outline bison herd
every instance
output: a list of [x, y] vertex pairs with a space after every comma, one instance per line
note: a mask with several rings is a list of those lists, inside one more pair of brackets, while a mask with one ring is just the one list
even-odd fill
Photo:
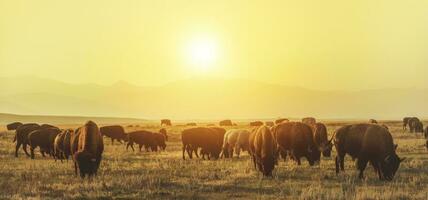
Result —
[[[256, 121], [250, 123], [251, 130], [239, 129], [226, 129], [212, 125], [207, 127], [193, 127], [185, 129], [181, 132], [182, 150], [182, 160], [188, 158], [192, 159], [194, 154], [197, 158], [207, 159], [232, 158], [235, 154], [238, 158], [243, 150], [249, 153], [255, 168], [265, 176], [270, 176], [281, 158], [285, 161], [288, 158], [300, 165], [303, 157], [311, 166], [319, 164], [321, 157], [330, 157], [333, 146], [337, 153], [335, 158], [336, 174], [344, 170], [344, 160], [346, 155], [357, 161], [356, 166], [359, 171], [359, 177], [363, 178], [364, 171], [368, 163], [374, 168], [380, 180], [392, 180], [404, 158], [400, 158], [396, 153], [397, 146], [394, 142], [390, 132], [385, 125], [379, 125], [376, 120], [370, 118], [369, 123], [356, 124], [343, 126], [336, 130], [329, 140], [326, 126], [322, 123], [317, 122], [315, 118], [308, 117], [299, 122], [292, 122], [287, 119], [281, 119], [266, 122]], [[166, 129], [162, 128], [157, 132], [141, 130], [126, 133], [124, 127], [117, 125], [99, 127], [96, 123], [89, 121], [77, 129], [60, 129], [52, 125], [31, 123], [23, 124], [19, 122], [12, 123], [7, 125], [7, 130], [15, 130], [14, 142], [16, 142], [15, 153], [16, 158], [21, 145], [25, 154], [33, 160], [35, 156], [35, 151], [38, 147], [42, 156], [48, 155], [58, 161], [68, 160], [70, 156], [74, 163], [75, 174], [83, 177], [96, 175], [101, 162], [104, 149], [103, 136], [110, 138], [113, 145], [115, 141], [126, 144], [126, 151], [130, 147], [134, 151], [134, 144], [138, 145], [140, 152], [144, 146], [145, 151], [165, 150], [168, 137]], [[410, 132], [423, 132], [426, 138], [428, 137], [428, 127], [424, 130], [422, 122], [417, 117], [405, 117], [403, 121], [403, 131], [409, 128]], [[230, 120], [224, 120], [219, 123], [220, 126], [237, 126]], [[165, 119], [161, 121], [161, 125], [171, 126], [171, 120]], [[196, 123], [188, 123], [187, 126], [196, 126]], [[28, 145], [31, 149], [29, 154], [27, 150]], [[428, 149], [428, 139], [425, 144]]]

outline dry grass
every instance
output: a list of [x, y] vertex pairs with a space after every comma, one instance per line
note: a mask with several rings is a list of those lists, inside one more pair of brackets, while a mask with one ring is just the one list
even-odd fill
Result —
[[[350, 158], [346, 157], [345, 172], [336, 176], [334, 169], [334, 162], [332, 158], [324, 158], [319, 166], [310, 167], [305, 160], [301, 167], [290, 161], [281, 161], [279, 166], [274, 169], [274, 178], [264, 178], [258, 173], [254, 169], [247, 154], [238, 159], [210, 161], [196, 159], [182, 161], [181, 156], [181, 144], [178, 133], [186, 127], [176, 126], [167, 128], [171, 136], [166, 152], [153, 153], [125, 151], [125, 146], [117, 144], [111, 145], [110, 140], [105, 140], [106, 147], [99, 175], [93, 181], [83, 180], [74, 176], [72, 161], [61, 163], [49, 158], [42, 158], [40, 154], [36, 154], [36, 160], [29, 160], [20, 149], [20, 158], [13, 157], [14, 145], [12, 141], [14, 132], [0, 131], [0, 199], [18, 199], [25, 198], [48, 199], [100, 198], [149, 199], [289, 199], [428, 199], [428, 160], [427, 153], [423, 146], [425, 140], [420, 136], [408, 133], [402, 133], [400, 122], [388, 122], [396, 142], [399, 146], [398, 151], [399, 156], [408, 158], [400, 167], [396, 177], [390, 182], [384, 182], [378, 181], [371, 167], [366, 170], [366, 179], [358, 180], [354, 164]], [[140, 124], [140, 127], [130, 127], [128, 131], [137, 129], [148, 129], [155, 130], [160, 128], [155, 124]], [[336, 122], [328, 125], [330, 134], [344, 123]]]

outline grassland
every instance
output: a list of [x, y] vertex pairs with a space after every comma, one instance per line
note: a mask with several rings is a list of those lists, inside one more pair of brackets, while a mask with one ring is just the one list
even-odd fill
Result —
[[[71, 199], [78, 198], [82, 199], [91, 198], [109, 199], [113, 198], [134, 199], [428, 199], [428, 159], [427, 152], [423, 146], [424, 140], [422, 136], [408, 133], [403, 133], [400, 122], [386, 122], [394, 136], [395, 143], [399, 144], [398, 153], [400, 157], [406, 157], [393, 181], [389, 182], [378, 181], [370, 165], [365, 172], [366, 179], [358, 180], [354, 162], [346, 156], [345, 173], [336, 176], [334, 169], [334, 162], [335, 150], [331, 158], [323, 158], [319, 166], [310, 167], [306, 161], [299, 167], [293, 161], [282, 162], [275, 168], [273, 178], [263, 178], [253, 167], [249, 157], [246, 153], [240, 158], [213, 161], [196, 159], [186, 160], [181, 160], [181, 144], [179, 135], [184, 126], [174, 126], [168, 129], [170, 136], [166, 152], [152, 153], [126, 151], [124, 145], [116, 144], [112, 146], [110, 140], [105, 139], [106, 146], [99, 174], [94, 180], [82, 180], [74, 175], [72, 161], [62, 163], [49, 158], [42, 158], [40, 154], [36, 154], [36, 160], [31, 160], [20, 150], [19, 158], [13, 157], [14, 145], [12, 141], [15, 132], [6, 132], [4, 126], [0, 132], [0, 199], [20, 199], [24, 198], [47, 199]], [[139, 127], [127, 128], [129, 132], [136, 129], [156, 130], [160, 127], [156, 124], [139, 124]], [[327, 122], [330, 135], [345, 122]], [[68, 125], [63, 127], [76, 127], [79, 125]], [[241, 124], [238, 128], [250, 128]]]

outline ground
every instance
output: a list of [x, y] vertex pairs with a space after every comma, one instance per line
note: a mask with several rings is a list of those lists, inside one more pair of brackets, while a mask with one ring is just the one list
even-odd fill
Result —
[[[113, 145], [109, 139], [104, 140], [106, 146], [98, 176], [92, 180], [82, 180], [74, 175], [73, 165], [71, 160], [62, 163], [49, 158], [44, 158], [37, 152], [35, 160], [31, 160], [20, 149], [18, 158], [14, 157], [14, 143], [12, 143], [14, 132], [6, 131], [4, 126], [0, 131], [0, 199], [20, 199], [25, 198], [48, 199], [101, 198], [105, 199], [116, 198], [130, 199], [134, 198], [143, 199], [428, 199], [428, 159], [427, 152], [424, 146], [425, 141], [421, 134], [403, 133], [401, 122], [385, 122], [389, 127], [398, 146], [398, 156], [407, 158], [401, 165], [393, 181], [389, 182], [379, 181], [372, 168], [368, 166], [363, 180], [358, 179], [355, 164], [349, 156], [345, 158], [345, 173], [335, 175], [334, 159], [337, 152], [333, 151], [331, 158], [323, 158], [319, 166], [310, 167], [306, 161], [300, 166], [289, 160], [285, 162], [281, 160], [279, 164], [275, 169], [272, 178], [263, 178], [261, 174], [255, 171], [247, 153], [239, 158], [215, 160], [188, 159], [182, 161], [181, 154], [180, 132], [187, 127], [181, 126], [173, 126], [167, 128], [170, 135], [166, 151], [158, 153], [125, 151], [125, 146], [117, 143]], [[156, 130], [160, 128], [157, 123], [139, 124], [139, 127], [127, 127], [127, 131], [139, 129]], [[338, 127], [352, 122], [326, 122], [331, 136]], [[240, 122], [239, 128], [251, 128]], [[77, 127], [78, 125], [59, 126], [62, 127]]]

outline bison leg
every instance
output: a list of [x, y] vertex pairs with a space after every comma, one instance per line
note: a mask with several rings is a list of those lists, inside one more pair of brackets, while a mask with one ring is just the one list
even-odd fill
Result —
[[197, 150], [199, 149], [196, 147], [192, 147], [193, 151], [194, 151], [197, 158], [199, 158], [199, 155]]
[[339, 162], [340, 164], [339, 156], [336, 156], [335, 160], [336, 174], [340, 173], [339, 172]]
[[359, 172], [360, 170], [359, 174], [359, 178], [362, 179], [364, 178], [364, 175], [363, 174], [365, 169], [367, 165], [368, 160], [367, 160], [363, 158], [359, 158], [357, 161], [357, 165]]
[[15, 157], [18, 157], [18, 151], [21, 145], [22, 144], [18, 141], [17, 140], [15, 152]]
[[78, 174], [77, 165], [76, 161], [74, 161], [74, 165], [75, 173], [76, 177]]
[[185, 159], [185, 157], [186, 145], [183, 145], [182, 150], [182, 157], [184, 161]]
[[31, 156], [30, 154], [32, 160], [33, 158], [34, 160], [35, 155], [34, 154], [34, 149], [35, 148], [31, 147], [30, 148]]
[[25, 153], [29, 158], [30, 156], [30, 155], [27, 150], [27, 144], [25, 143], [23, 143], [23, 149]]
[[381, 171], [380, 163], [375, 161], [373, 162], [374, 161], [370, 161], [370, 163], [373, 167], [378, 175], [379, 179], [379, 180], [383, 180], [383, 175]]

